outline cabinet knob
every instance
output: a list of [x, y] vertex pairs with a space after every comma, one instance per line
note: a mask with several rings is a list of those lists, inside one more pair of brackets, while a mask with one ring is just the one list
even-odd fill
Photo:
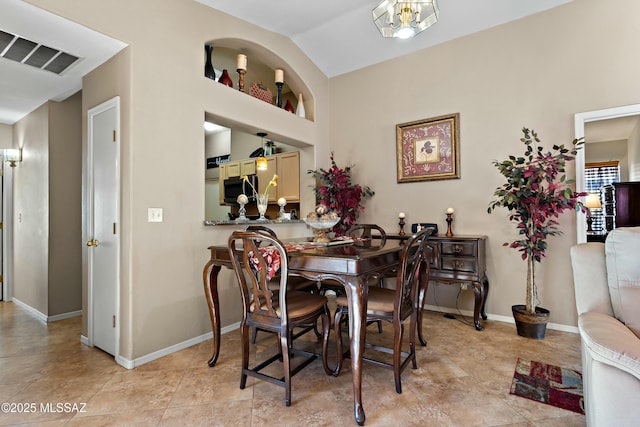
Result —
[[464, 249], [462, 245], [453, 245], [452, 250], [455, 253], [459, 253], [463, 252]]

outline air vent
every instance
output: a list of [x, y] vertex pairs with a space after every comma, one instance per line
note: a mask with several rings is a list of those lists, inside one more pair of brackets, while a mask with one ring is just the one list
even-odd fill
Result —
[[61, 74], [79, 59], [78, 57], [62, 51], [32, 41], [4, 31], [0, 30], [0, 56], [17, 62], [57, 74]]

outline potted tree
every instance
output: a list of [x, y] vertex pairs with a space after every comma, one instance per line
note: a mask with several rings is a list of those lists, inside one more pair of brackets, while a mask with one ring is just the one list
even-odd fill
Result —
[[513, 305], [512, 310], [519, 335], [539, 339], [544, 338], [549, 311], [537, 306], [538, 300], [535, 271], [536, 263], [540, 263], [546, 254], [548, 237], [562, 234], [557, 221], [560, 214], [567, 210], [577, 210], [587, 212], [578, 198], [587, 194], [575, 192], [570, 186], [575, 182], [565, 176], [565, 163], [574, 160], [577, 152], [585, 141], [576, 138], [568, 149], [565, 145], [553, 145], [552, 151], [545, 151], [535, 131], [524, 128], [522, 141], [525, 145], [524, 157], [509, 156], [508, 160], [491, 162], [506, 179], [506, 183], [496, 189], [494, 193], [495, 199], [489, 204], [488, 213], [500, 207], [506, 208], [509, 212], [509, 220], [516, 225], [518, 236], [515, 240], [503, 244], [519, 251], [523, 260], [527, 262], [526, 305]]

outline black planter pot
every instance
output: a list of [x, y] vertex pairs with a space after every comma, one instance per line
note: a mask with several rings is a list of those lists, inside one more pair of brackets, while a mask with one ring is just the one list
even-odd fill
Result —
[[545, 336], [546, 328], [550, 312], [542, 307], [535, 307], [535, 315], [532, 315], [526, 312], [525, 305], [512, 305], [512, 312], [516, 325], [518, 335], [528, 338], [537, 339], [543, 339]]

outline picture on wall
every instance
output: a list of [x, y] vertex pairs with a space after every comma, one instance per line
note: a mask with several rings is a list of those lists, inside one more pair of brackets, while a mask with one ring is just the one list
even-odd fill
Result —
[[397, 163], [397, 183], [431, 180], [452, 179], [460, 179], [459, 162], [459, 113], [447, 115], [405, 123], [396, 125]]

